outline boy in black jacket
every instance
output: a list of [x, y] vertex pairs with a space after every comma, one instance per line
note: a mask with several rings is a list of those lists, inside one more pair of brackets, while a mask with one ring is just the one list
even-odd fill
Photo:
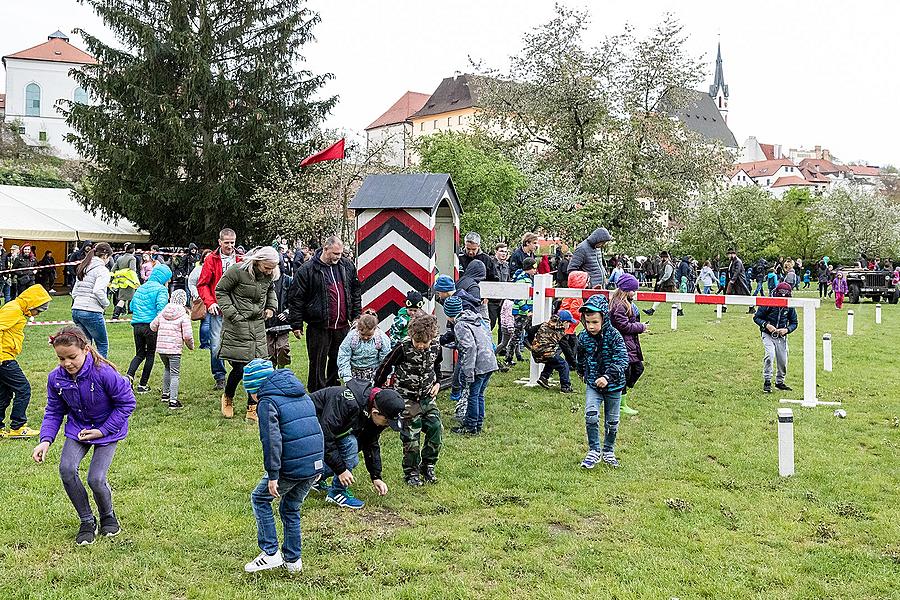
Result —
[[[764, 382], [763, 391], [771, 394], [771, 381], [773, 373], [773, 362], [777, 363], [775, 387], [780, 390], [789, 391], [793, 389], [784, 383], [786, 372], [788, 356], [788, 348], [787, 335], [795, 331], [798, 325], [797, 313], [795, 308], [764, 306], [755, 311], [754, 321], [760, 328], [764, 350], [763, 368]], [[790, 297], [792, 292], [791, 285], [784, 283], [779, 283], [772, 294], [776, 297]]]
[[[363, 507], [364, 503], [353, 495], [349, 488], [354, 482], [352, 471], [359, 463], [358, 452], [362, 451], [375, 491], [382, 496], [388, 493], [388, 487], [382, 479], [382, 466], [379, 441], [380, 434], [391, 422], [395, 425], [404, 405], [403, 401], [394, 390], [376, 388], [366, 381], [351, 378], [346, 385], [324, 388], [310, 394], [324, 435], [325, 467], [322, 478], [314, 489], [321, 492], [327, 492], [326, 501], [345, 508], [358, 509]], [[332, 486], [328, 486], [326, 479], [333, 474]]]

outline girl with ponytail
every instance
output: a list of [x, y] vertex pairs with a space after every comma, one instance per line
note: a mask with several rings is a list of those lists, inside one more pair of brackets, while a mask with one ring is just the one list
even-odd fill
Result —
[[108, 338], [104, 316], [105, 310], [110, 303], [107, 289], [110, 283], [111, 275], [106, 263], [112, 254], [112, 250], [109, 244], [102, 242], [90, 248], [75, 269], [76, 279], [71, 292], [73, 298], [72, 311], [72, 319], [87, 335], [90, 342], [96, 346], [98, 352], [105, 358], [108, 354]]

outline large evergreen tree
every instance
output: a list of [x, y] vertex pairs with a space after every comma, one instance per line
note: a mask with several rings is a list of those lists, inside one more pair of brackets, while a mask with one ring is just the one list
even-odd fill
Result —
[[300, 141], [309, 137], [337, 99], [313, 100], [313, 96], [332, 75], [317, 75], [300, 68], [302, 46], [313, 39], [312, 29], [320, 18], [300, 0], [256, 0], [248, 3], [229, 0], [80, 0], [89, 3], [119, 40], [119, 46], [110, 45], [83, 31], [79, 31], [98, 63], [73, 75], [94, 100], [93, 105], [71, 104], [67, 121], [77, 132], [72, 139], [83, 156], [92, 162], [90, 190], [82, 196], [86, 207], [127, 217], [160, 241], [176, 243], [196, 239], [211, 240], [222, 226], [233, 226], [250, 236], [259, 211], [249, 202], [254, 191], [266, 178], [273, 157], [295, 160], [304, 149]]

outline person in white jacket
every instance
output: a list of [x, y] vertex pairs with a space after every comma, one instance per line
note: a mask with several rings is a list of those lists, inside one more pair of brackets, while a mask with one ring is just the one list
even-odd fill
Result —
[[716, 276], [711, 267], [711, 262], [707, 260], [699, 273], [698, 280], [702, 286], [703, 294], [707, 295], [711, 294], [712, 287], [716, 282]]
[[71, 292], [73, 298], [72, 319], [85, 333], [91, 343], [105, 359], [108, 355], [108, 338], [104, 316], [105, 310], [110, 303], [107, 292], [111, 277], [107, 263], [112, 254], [111, 246], [103, 241], [88, 250], [81, 262], [77, 265], [75, 270], [76, 280]]

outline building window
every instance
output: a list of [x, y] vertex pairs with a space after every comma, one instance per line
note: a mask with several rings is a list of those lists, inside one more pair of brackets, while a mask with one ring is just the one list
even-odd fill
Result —
[[45, 131], [40, 131], [39, 134], [39, 141], [44, 142], [48, 141], [47, 140], [47, 132]]
[[26, 133], [26, 128], [24, 127], [19, 127], [18, 130], [19, 135], [25, 135]]
[[420, 123], [420, 131], [424, 131], [424, 121]]
[[433, 121], [433, 129], [437, 129], [438, 120], [436, 119], [434, 120]]
[[30, 83], [25, 87], [26, 97], [26, 101], [25, 112], [26, 116], [40, 116], [40, 98], [41, 90], [39, 85], [35, 83]]
[[447, 126], [450, 127], [451, 125], [451, 117], [448, 117], [447, 120]]
[[81, 104], [88, 104], [88, 96], [86, 92], [83, 88], [79, 87], [74, 90], [73, 97], [74, 102]]
[[464, 116], [460, 115], [458, 117], [458, 124], [461, 125], [462, 125], [463, 121], [463, 117]]

